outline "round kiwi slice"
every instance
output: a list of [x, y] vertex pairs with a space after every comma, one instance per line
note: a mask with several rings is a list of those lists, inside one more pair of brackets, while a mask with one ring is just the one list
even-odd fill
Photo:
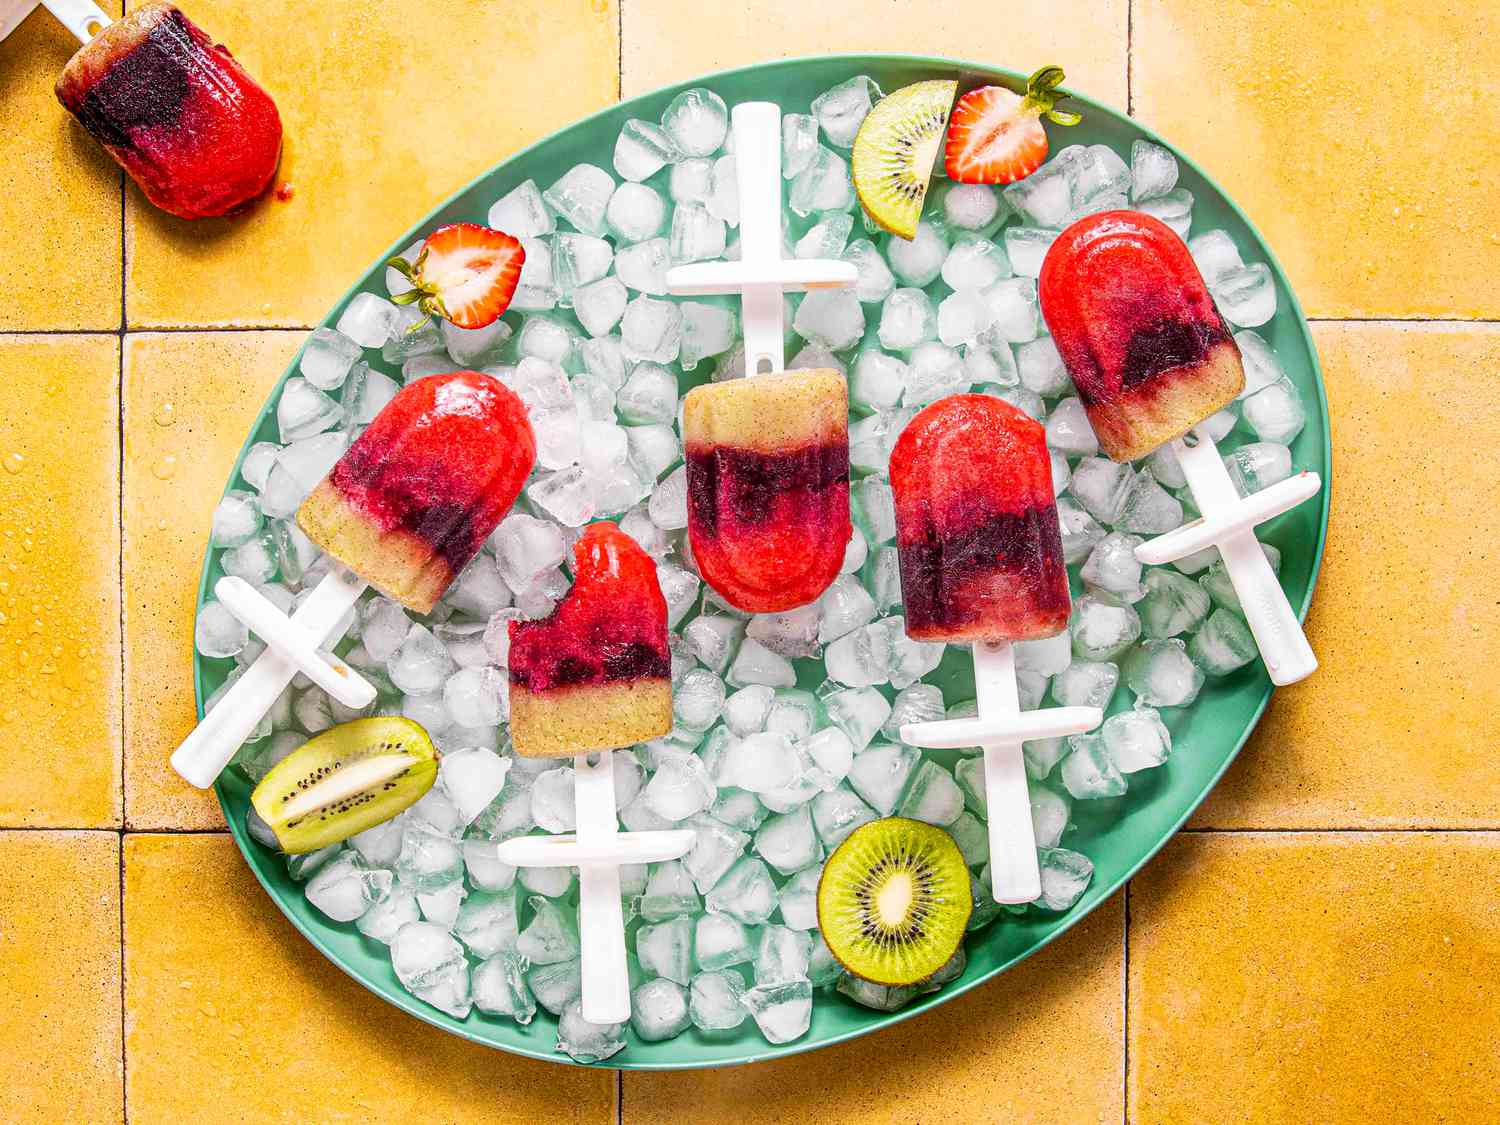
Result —
[[250, 798], [255, 810], [270, 828], [285, 853], [300, 855], [343, 840], [398, 815], [428, 792], [436, 779], [439, 755], [425, 729], [411, 720], [396, 716], [354, 720], [323, 732], [276, 764], [255, 788]]
[[828, 860], [819, 883], [817, 898], [819, 926], [832, 954], [852, 974], [873, 983], [894, 986], [915, 983], [940, 970], [955, 953], [963, 937], [972, 908], [969, 875], [962, 855], [952, 837], [940, 828], [907, 818], [889, 817], [865, 824], [849, 835]]
[[937, 156], [944, 142], [948, 117], [956, 94], [957, 81], [932, 79], [900, 88], [878, 102], [864, 119], [856, 137], [852, 154], [852, 178], [861, 203], [868, 215], [883, 228], [905, 238], [914, 237]]

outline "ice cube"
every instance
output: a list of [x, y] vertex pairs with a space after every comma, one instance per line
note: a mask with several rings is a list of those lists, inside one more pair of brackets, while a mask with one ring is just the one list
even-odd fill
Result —
[[691, 608], [698, 595], [701, 581], [695, 574], [669, 563], [659, 562], [657, 566], [658, 582], [667, 604], [669, 628], [675, 628]]
[[636, 362], [644, 360], [659, 363], [669, 363], [676, 359], [679, 352], [681, 333], [681, 312], [675, 304], [640, 295], [628, 303], [621, 324], [622, 341], [625, 358], [629, 361]]
[[860, 126], [872, 107], [873, 102], [881, 96], [881, 91], [872, 79], [864, 75], [857, 75], [815, 97], [811, 105], [812, 112], [829, 143], [846, 150], [852, 147]]
[[665, 978], [657, 978], [640, 985], [631, 995], [631, 1024], [638, 1038], [647, 1043], [670, 1039], [684, 1031], [690, 1024], [687, 989], [680, 984]]
[[623, 315], [627, 305], [628, 296], [625, 284], [618, 277], [607, 277], [579, 287], [573, 294], [573, 306], [575, 314], [588, 332], [595, 337], [606, 335], [611, 332]]
[[785, 179], [793, 179], [811, 162], [818, 146], [818, 121], [812, 114], [784, 114], [782, 121], [782, 174]]
[[881, 347], [899, 351], [909, 350], [924, 341], [936, 338], [938, 327], [937, 313], [928, 295], [919, 288], [900, 288], [891, 293], [882, 306], [878, 331]]
[[1151, 706], [1188, 706], [1196, 698], [1204, 682], [1204, 674], [1188, 657], [1184, 642], [1177, 638], [1162, 640], [1148, 640], [1126, 657], [1122, 664], [1122, 672], [1127, 685], [1141, 703]]
[[[1049, 335], [1016, 346], [1015, 355], [1020, 384], [1046, 398], [1058, 397], [1072, 389], [1072, 383], [1055, 344]], [[1080, 403], [1075, 397], [1061, 402], [1048, 420], [1050, 446], [1070, 455], [1091, 455], [1097, 451], [1097, 441]], [[1054, 442], [1052, 432], [1054, 423], [1063, 428]], [[1065, 407], [1068, 412], [1063, 421], [1059, 421], [1058, 415]]]
[[541, 192], [533, 180], [526, 180], [497, 201], [488, 212], [487, 223], [492, 228], [502, 230], [518, 238], [539, 236], [552, 233], [555, 227], [552, 214], [547, 208]]
[[1245, 378], [1245, 387], [1237, 397], [1242, 401], [1269, 387], [1285, 378], [1285, 371], [1278, 358], [1264, 339], [1256, 332], [1247, 329], [1234, 333], [1234, 340], [1241, 353]]
[[680, 264], [723, 257], [726, 243], [725, 222], [713, 214], [704, 204], [685, 202], [676, 204], [673, 210], [669, 248], [672, 262]]
[[[1070, 476], [1069, 481], [1074, 488], [1073, 494], [1096, 516], [1102, 517], [1100, 511], [1111, 513], [1116, 502], [1123, 505], [1125, 494], [1115, 496], [1115, 491], [1131, 481], [1128, 469], [1122, 473], [1092, 464], [1098, 451], [1097, 438], [1083, 405], [1077, 397], [1068, 397], [1059, 402], [1046, 422], [1046, 439], [1049, 448], [1066, 457], [1083, 457], [1092, 459], [1082, 464], [1091, 466], [1085, 474], [1082, 496], [1076, 490], [1076, 476]], [[1034, 343], [1051, 345], [1049, 337]], [[1100, 505], [1097, 512], [1092, 504]]]
[[336, 331], [362, 347], [369, 348], [380, 347], [395, 336], [401, 321], [401, 312], [391, 301], [371, 293], [360, 293], [355, 295], [341, 314], [336, 326]]
[[946, 257], [941, 272], [942, 280], [955, 291], [982, 290], [1002, 279], [1012, 275], [1012, 268], [1006, 251], [989, 240], [970, 235], [963, 235], [955, 240]]
[[1128, 464], [1122, 464], [1105, 458], [1089, 456], [1074, 467], [1070, 485], [1070, 493], [1095, 519], [1106, 525], [1113, 526], [1118, 522], [1127, 499], [1135, 485], [1135, 476]]
[[443, 689], [444, 703], [455, 724], [464, 727], [487, 727], [496, 725], [505, 718], [504, 701], [508, 686], [505, 674], [494, 668], [484, 667], [463, 668], [448, 678]]
[[753, 847], [771, 866], [784, 875], [795, 873], [820, 861], [823, 853], [814, 829], [810, 808], [805, 805], [793, 811], [769, 818], [756, 833]]
[[1036, 281], [1027, 277], [1012, 277], [998, 281], [983, 291], [983, 297], [991, 309], [994, 329], [1001, 338], [1013, 343], [1022, 343], [1035, 339], [1038, 334], [1039, 319]]
[[1138, 138], [1132, 142], [1131, 157], [1132, 200], [1137, 202], [1166, 195], [1176, 186], [1179, 170], [1175, 156], [1167, 149], [1144, 139]]
[[479, 554], [467, 565], [444, 596], [444, 603], [459, 611], [480, 618], [486, 618], [511, 604], [511, 593], [503, 579], [495, 559], [486, 554]]
[[524, 959], [509, 951], [502, 951], [476, 967], [472, 974], [472, 996], [474, 1007], [487, 1014], [507, 1017], [522, 1025], [529, 1024], [535, 1015], [536, 1003], [526, 982]]
[[908, 366], [902, 360], [875, 349], [869, 349], [861, 352], [854, 365], [849, 384], [850, 400], [855, 406], [874, 411], [889, 409], [897, 405], [905, 389]]
[[614, 189], [606, 208], [606, 220], [610, 231], [625, 243], [634, 243], [649, 239], [659, 234], [666, 220], [667, 207], [666, 202], [657, 191], [641, 183], [626, 182]]
[[1195, 200], [1191, 192], [1183, 188], [1178, 188], [1162, 196], [1138, 202], [1136, 209], [1161, 221], [1181, 238], [1186, 238], [1191, 226], [1192, 210]]
[[570, 169], [543, 193], [543, 200], [551, 210], [581, 232], [597, 236], [604, 233], [607, 206], [616, 187], [613, 178], [603, 169], [591, 164], [579, 164]]
[[774, 687], [790, 687], [796, 683], [796, 673], [790, 662], [784, 657], [768, 648], [753, 637], [747, 636], [729, 669], [727, 680], [732, 686], [741, 687], [753, 684], [762, 684]]
[[823, 289], [810, 291], [799, 305], [794, 322], [794, 328], [804, 339], [827, 347], [835, 351], [843, 351], [857, 344], [865, 331], [864, 312], [858, 299], [852, 291], [845, 289]]
[[595, 508], [593, 495], [587, 475], [581, 467], [575, 466], [534, 477], [526, 492], [531, 501], [567, 527], [580, 527], [594, 516]]
[[978, 230], [989, 225], [1000, 212], [1000, 201], [993, 188], [985, 185], [954, 183], [944, 193], [941, 200], [944, 216], [949, 226], [969, 230]]
[[884, 259], [871, 241], [860, 239], [848, 245], [841, 255], [843, 261], [856, 265], [857, 275], [854, 293], [863, 304], [884, 302], [896, 287], [895, 279]]
[[308, 383], [320, 390], [333, 390], [343, 385], [353, 366], [363, 356], [360, 344], [335, 329], [319, 327], [309, 336], [299, 361], [299, 370]]
[[826, 147], [818, 145], [804, 168], [793, 177], [787, 201], [792, 211], [803, 217], [815, 212], [844, 211], [854, 203], [854, 193], [848, 165], [844, 159]]
[[682, 155], [668, 133], [657, 124], [637, 119], [630, 119], [625, 123], [616, 141], [613, 157], [613, 165], [617, 174], [625, 180], [638, 182], [649, 178], [668, 164], [674, 164]]
[[568, 961], [579, 956], [579, 941], [575, 908], [559, 904], [546, 897], [534, 896], [528, 902], [534, 913], [532, 919], [515, 940], [515, 951], [533, 964], [554, 964]]
[[1012, 388], [1018, 383], [1016, 360], [1010, 344], [991, 326], [973, 342], [964, 348], [964, 367], [968, 382], [983, 384], [998, 388]]
[[919, 683], [912, 685], [898, 693], [891, 706], [890, 714], [881, 728], [881, 734], [893, 740], [899, 740], [901, 727], [905, 724], [939, 720], [945, 717], [945, 708], [941, 689], [935, 685]]
[[694, 946], [696, 962], [701, 969], [712, 972], [749, 961], [754, 956], [753, 933], [741, 922], [725, 914], [709, 913], [697, 918], [694, 930]]
[[751, 1014], [767, 1041], [774, 1044], [789, 1042], [799, 1038], [806, 1033], [810, 1024], [812, 1004], [812, 985], [805, 979], [751, 988], [741, 998], [741, 1003]]
[[1243, 667], [1256, 657], [1258, 651], [1254, 639], [1244, 621], [1229, 609], [1219, 608], [1211, 614], [1197, 634], [1188, 641], [1187, 652], [1194, 662], [1207, 676], [1221, 677]]
[[729, 114], [723, 99], [713, 92], [703, 88], [694, 88], [678, 94], [668, 105], [661, 118], [662, 127], [681, 154], [691, 157], [703, 157], [713, 154], [724, 144], [729, 125]]
[[939, 277], [949, 252], [949, 242], [938, 227], [928, 220], [922, 220], [911, 239], [891, 236], [886, 250], [891, 270], [901, 284], [921, 289]]
[[[650, 809], [665, 820], [675, 823], [685, 820], [708, 808], [716, 797], [716, 789], [701, 759], [689, 754], [671, 755], [662, 762], [642, 792], [642, 798]], [[712, 673], [704, 673], [712, 678]]]
[[1288, 445], [1304, 429], [1306, 413], [1295, 385], [1287, 377], [1283, 376], [1243, 400], [1241, 409], [1244, 420], [1260, 441]]
[[285, 444], [319, 434], [337, 424], [343, 417], [342, 406], [301, 376], [293, 376], [286, 381], [276, 408], [280, 440]]
[[1074, 601], [1070, 630], [1074, 654], [1083, 659], [1097, 661], [1109, 661], [1120, 655], [1134, 643], [1141, 633], [1141, 621], [1135, 610], [1127, 605], [1114, 605], [1097, 595], [1089, 594]]
[[595, 1023], [583, 1018], [581, 1001], [575, 1000], [568, 1005], [559, 1018], [557, 1034], [556, 1049], [565, 1053], [578, 1062], [589, 1064], [600, 1062], [614, 1055], [625, 1047], [624, 1023]]
[[730, 226], [738, 226], [740, 213], [738, 191], [737, 165], [734, 155], [724, 155], [714, 161], [711, 172], [709, 192], [705, 205], [710, 213]]
[[746, 1010], [741, 1001], [745, 991], [744, 983], [738, 973], [726, 970], [700, 973], [692, 979], [689, 998], [689, 1015], [693, 1025], [703, 1031], [714, 1032], [730, 1030], [739, 1026], [746, 1017]]
[[889, 682], [891, 674], [892, 652], [890, 636], [882, 622], [857, 629], [841, 637], [828, 646], [824, 655], [827, 672], [831, 679], [850, 687], [866, 687]]
[[[725, 722], [731, 733], [739, 738], [762, 732], [771, 709], [774, 698], [774, 689], [765, 685], [751, 685], [735, 692], [726, 699], [724, 714]], [[707, 619], [700, 616], [694, 624]]]
[[[1009, 403], [1035, 420], [1045, 422], [1047, 415], [1046, 406], [1041, 397], [1031, 390], [1013, 384], [985, 391]], [[995, 333], [992, 327], [991, 334]]]
[[892, 744], [875, 744], [855, 756], [848, 778], [849, 785], [859, 796], [883, 816], [892, 815], [919, 758], [918, 752], [909, 747]]
[[975, 290], [965, 290], [951, 294], [942, 301], [937, 311], [938, 335], [943, 344], [953, 347], [973, 342], [992, 325], [995, 313], [988, 301]]
[[964, 809], [964, 797], [952, 776], [932, 761], [924, 760], [917, 767], [911, 778], [906, 795], [899, 805], [899, 815], [941, 826], [952, 824]]
[[1263, 325], [1276, 314], [1277, 300], [1275, 283], [1268, 266], [1263, 263], [1253, 263], [1242, 267], [1231, 268], [1209, 283], [1212, 294], [1226, 320], [1237, 327], [1251, 328]]
[[1015, 274], [1022, 277], [1037, 278], [1048, 250], [1061, 232], [1051, 228], [1013, 227], [1006, 230], [1004, 236], [1004, 247]]
[[808, 934], [791, 927], [771, 924], [763, 927], [760, 931], [754, 963], [754, 974], [757, 985], [767, 985], [797, 981], [806, 981], [813, 941]]
[[[474, 329], [460, 328], [445, 320], [440, 323], [440, 330], [446, 352], [454, 363], [467, 367], [481, 367], [494, 361], [513, 334], [513, 327], [504, 320], [497, 319], [485, 327]], [[570, 235], [571, 238], [585, 238], [586, 236]]]
[[1112, 698], [1121, 674], [1117, 665], [1109, 662], [1077, 661], [1052, 679], [1050, 689], [1054, 700], [1061, 706], [1088, 706], [1106, 708]]
[[466, 1018], [472, 1008], [468, 965], [459, 942], [442, 926], [426, 922], [411, 922], [401, 927], [390, 944], [392, 966], [402, 985], [415, 996], [459, 1019]]
[[[681, 459], [681, 446], [675, 432], [669, 424], [653, 424], [630, 426], [626, 431], [630, 460], [646, 478], [653, 481]], [[652, 394], [658, 393], [653, 387]]]
[[400, 647], [390, 661], [389, 672], [392, 681], [400, 691], [409, 695], [427, 695], [440, 690], [446, 680], [456, 669], [446, 649], [426, 627], [413, 623]]
[[536, 1002], [549, 1012], [559, 1016], [581, 993], [581, 962], [576, 959], [551, 965], [542, 965], [531, 968], [526, 975], [526, 984], [535, 996]]
[[1002, 189], [1003, 197], [1025, 222], [1038, 227], [1061, 228], [1073, 208], [1070, 174], [1071, 159], [1065, 158], [1065, 153], [1060, 153], [1030, 175]]
[[1061, 764], [1061, 778], [1068, 792], [1073, 798], [1081, 800], [1098, 799], [1122, 795], [1126, 791], [1127, 783], [1106, 752], [1102, 734], [1080, 734], [1069, 737], [1070, 752]]
[[544, 771], [535, 777], [531, 791], [531, 813], [537, 825], [547, 831], [554, 833], [571, 831], [576, 827], [575, 782], [572, 767], [559, 767]]
[[1243, 267], [1238, 249], [1229, 235], [1221, 230], [1212, 230], [1188, 240], [1189, 250], [1205, 282], [1212, 288], [1224, 276]]
[[1087, 857], [1078, 852], [1059, 848], [1043, 848], [1038, 853], [1042, 891], [1035, 905], [1050, 911], [1061, 911], [1069, 909], [1078, 901], [1092, 879], [1093, 865]]
[[389, 871], [368, 868], [355, 853], [346, 852], [324, 864], [311, 878], [304, 891], [308, 902], [329, 918], [338, 922], [355, 921], [373, 906], [385, 900], [392, 888], [393, 878]]
[[818, 640], [826, 644], [873, 621], [878, 613], [874, 601], [855, 576], [845, 574], [839, 576], [820, 597], [818, 603], [821, 618], [818, 628]]
[[217, 601], [205, 602], [199, 612], [195, 625], [195, 646], [198, 652], [209, 658], [230, 658], [243, 651], [249, 639], [248, 627]]
[[688, 917], [675, 917], [659, 924], [642, 926], [636, 935], [636, 954], [644, 972], [686, 985], [691, 980], [694, 924]]
[[1107, 719], [1100, 729], [1106, 752], [1114, 765], [1123, 775], [1162, 765], [1171, 751], [1171, 737], [1155, 708], [1139, 707], [1134, 710], [1122, 712]]
[[551, 245], [545, 239], [538, 237], [520, 237], [525, 257], [516, 289], [510, 304], [511, 310], [540, 311], [553, 309], [558, 304], [559, 294], [554, 277]]
[[1153, 569], [1146, 576], [1144, 582], [1146, 593], [1138, 606], [1146, 637], [1153, 639], [1164, 639], [1195, 630], [1208, 614], [1210, 607], [1210, 597], [1199, 584], [1182, 575], [1166, 569]]
[[817, 833], [824, 845], [830, 849], [837, 847], [848, 835], [861, 825], [876, 819], [877, 813], [847, 787], [841, 785], [830, 791], [818, 794], [811, 803], [812, 816]]
[[420, 917], [416, 895], [406, 887], [395, 886], [384, 900], [372, 906], [356, 920], [356, 926], [363, 935], [383, 944], [390, 945], [401, 928], [407, 924], [419, 921]]
[[620, 249], [614, 258], [614, 267], [618, 279], [635, 292], [660, 296], [667, 292], [666, 272], [671, 263], [670, 246], [666, 238], [653, 238]]
[[688, 158], [680, 161], [673, 166], [669, 182], [669, 194], [674, 203], [693, 202], [706, 204], [711, 190], [713, 161], [705, 158]]
[[704, 303], [688, 301], [679, 305], [682, 320], [679, 362], [684, 371], [694, 370], [700, 360], [724, 353], [734, 345], [738, 318], [729, 309]]
[[1283, 445], [1270, 442], [1254, 442], [1241, 446], [1224, 459], [1225, 466], [1241, 495], [1248, 495], [1288, 478], [1291, 474], [1291, 456], [1289, 450]]
[[827, 215], [811, 227], [796, 244], [794, 250], [795, 256], [800, 259], [837, 259], [843, 254], [853, 226], [853, 216], [841, 212]]
[[746, 925], [759, 925], [771, 917], [778, 905], [778, 893], [764, 862], [758, 858], [746, 857], [740, 859], [719, 881], [705, 898], [705, 905], [710, 912], [726, 915]]

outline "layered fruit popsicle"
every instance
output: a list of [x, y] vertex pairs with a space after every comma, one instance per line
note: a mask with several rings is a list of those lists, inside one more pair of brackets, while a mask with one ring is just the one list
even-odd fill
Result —
[[672, 727], [671, 660], [668, 645], [666, 604], [651, 557], [613, 523], [591, 523], [574, 546], [574, 586], [547, 619], [510, 623], [510, 733], [516, 753], [530, 757], [559, 757], [626, 746], [663, 735]]
[[535, 463], [535, 440], [521, 400], [493, 376], [461, 371], [425, 377], [405, 387], [386, 405], [301, 506], [296, 520], [312, 541], [381, 592], [422, 613], [429, 612], [511, 507]]
[[1179, 436], [1232, 401], [1245, 385], [1240, 353], [1184, 242], [1157, 218], [1122, 209], [1090, 215], [1064, 230], [1048, 251], [1038, 280], [1041, 310], [1104, 451], [1117, 462], [1137, 459]]
[[838, 575], [850, 535], [847, 385], [834, 370], [807, 370], [764, 375], [696, 387], [684, 399], [683, 424], [687, 472], [689, 533], [693, 554], [703, 578], [733, 606], [750, 613], [778, 612], [814, 601]]
[[270, 184], [278, 166], [283, 130], [275, 103], [223, 46], [216, 44], [171, 3], [148, 3], [108, 26], [71, 58], [55, 86], [58, 99], [114, 157], [157, 207], [188, 219], [223, 215], [259, 196]]
[[963, 642], [1028, 640], [1056, 635], [1068, 626], [1070, 598], [1043, 426], [999, 398], [960, 393], [925, 407], [903, 431], [890, 456], [890, 478], [894, 495], [899, 565], [908, 636], [921, 641]]

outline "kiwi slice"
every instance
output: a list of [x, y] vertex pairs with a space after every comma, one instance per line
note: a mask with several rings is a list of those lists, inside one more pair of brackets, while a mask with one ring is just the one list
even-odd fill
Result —
[[327, 730], [290, 754], [270, 770], [250, 795], [255, 810], [271, 829], [285, 854], [303, 854], [336, 843], [392, 818], [411, 806], [431, 789], [438, 772], [438, 753], [424, 728], [407, 718], [377, 717], [352, 721]]
[[819, 927], [832, 954], [851, 974], [873, 983], [892, 986], [912, 984], [933, 975], [952, 958], [963, 937], [972, 908], [968, 871], [958, 846], [946, 831], [923, 822], [890, 816], [865, 824], [849, 835], [828, 860], [819, 883], [817, 898]]
[[944, 141], [947, 122], [958, 84], [952, 80], [923, 81], [898, 89], [878, 102], [864, 119], [856, 137], [852, 154], [852, 178], [861, 203], [871, 218], [884, 229], [906, 238], [914, 237], [936, 160]]

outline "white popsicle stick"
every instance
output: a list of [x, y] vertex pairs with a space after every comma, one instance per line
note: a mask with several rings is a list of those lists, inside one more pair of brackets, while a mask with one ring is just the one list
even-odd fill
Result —
[[97, 5], [90, 0], [41, 0], [44, 5], [81, 43], [87, 43], [114, 20]]
[[740, 214], [740, 261], [687, 264], [667, 271], [668, 290], [677, 295], [741, 293], [746, 375], [781, 371], [785, 368], [783, 292], [854, 285], [858, 272], [852, 264], [833, 260], [788, 260], [781, 257], [781, 110], [774, 102], [749, 102], [736, 105], [732, 112]]
[[376, 700], [376, 688], [339, 657], [320, 648], [319, 641], [282, 612], [278, 607], [247, 582], [239, 577], [225, 576], [215, 584], [215, 594], [220, 602], [262, 640], [337, 701], [351, 709], [362, 709]]
[[618, 832], [611, 750], [575, 756], [575, 804], [577, 828], [575, 836], [533, 836], [512, 838], [497, 845], [496, 854], [499, 861], [518, 867], [576, 866], [579, 870], [579, 927], [581, 954], [582, 1012], [585, 1019], [600, 1023], [619, 1023], [629, 1019], [631, 1009], [619, 872], [620, 864], [655, 862], [678, 858], [692, 847], [696, 834], [691, 830], [626, 833]]
[[[269, 646], [175, 751], [170, 760], [173, 769], [193, 786], [206, 789], [211, 785], [299, 671], [298, 667]], [[365, 582], [335, 566], [290, 619], [299, 627], [330, 646], [343, 634], [333, 632], [366, 588]]]
[[1295, 614], [1253, 531], [1257, 524], [1310, 498], [1322, 488], [1317, 473], [1304, 472], [1245, 498], [1240, 497], [1211, 438], [1200, 430], [1193, 430], [1193, 442], [1177, 438], [1171, 445], [1203, 518], [1141, 545], [1135, 552], [1140, 562], [1163, 564], [1214, 545], [1218, 548], [1272, 682], [1279, 686], [1296, 682], [1314, 673], [1319, 664]]
[[1022, 744], [1030, 739], [1079, 733], [1097, 726], [1103, 718], [1100, 708], [1074, 707], [1021, 712], [1015, 675], [1014, 647], [1009, 643], [975, 642], [972, 647], [978, 712], [978, 720], [949, 720], [903, 725], [901, 739], [909, 745], [942, 748], [981, 745], [983, 753], [993, 899], [1009, 905], [1030, 902], [1041, 895], [1040, 875]]

